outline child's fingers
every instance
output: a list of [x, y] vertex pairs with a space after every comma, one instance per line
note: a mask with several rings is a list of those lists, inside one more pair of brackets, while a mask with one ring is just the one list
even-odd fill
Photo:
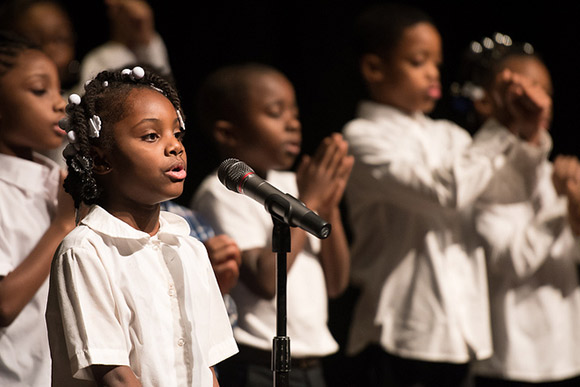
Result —
[[340, 134], [334, 133], [333, 135], [328, 137], [329, 144], [323, 159], [321, 161], [321, 165], [325, 170], [329, 171], [333, 178], [336, 174], [337, 170], [340, 166], [342, 160], [346, 155], [348, 150], [348, 146]]

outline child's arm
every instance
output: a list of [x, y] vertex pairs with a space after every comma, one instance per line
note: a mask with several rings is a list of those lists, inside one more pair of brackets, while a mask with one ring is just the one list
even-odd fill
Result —
[[576, 157], [572, 156], [559, 156], [554, 160], [554, 164], [552, 179], [556, 192], [560, 195], [566, 195], [568, 200], [568, 221], [572, 231], [576, 236], [580, 236], [580, 163]]
[[238, 246], [232, 238], [224, 234], [221, 234], [204, 241], [212, 267], [222, 294], [228, 294], [237, 282], [239, 275], [239, 269], [241, 262], [241, 253]]
[[[266, 299], [271, 299], [275, 297], [276, 293], [276, 254], [272, 252], [272, 246], [242, 251], [242, 264], [240, 268], [240, 278], [253, 292]], [[307, 235], [305, 231], [299, 228], [292, 227], [290, 231], [291, 244], [290, 251], [287, 255], [287, 270], [290, 270], [299, 252], [303, 250], [307, 239]]]
[[90, 366], [98, 386], [109, 387], [141, 387], [142, 385], [129, 366], [115, 366], [100, 365], [96, 366]]
[[336, 133], [331, 136], [325, 138], [313, 158], [305, 157], [299, 167], [297, 173], [297, 177], [301, 200], [310, 208], [318, 212], [321, 217], [331, 223], [332, 227], [330, 237], [321, 241], [320, 259], [325, 275], [327, 290], [329, 297], [338, 297], [344, 290], [348, 284], [350, 267], [350, 257], [349, 248], [342, 222], [339, 206], [341, 200], [354, 163], [354, 158], [348, 155], [348, 146], [340, 134]]
[[215, 373], [214, 367], [210, 367], [211, 371], [213, 375], [213, 386], [215, 387], [219, 387], [219, 383], [217, 379], [217, 377]]
[[74, 207], [72, 197], [63, 190], [62, 185], [64, 178], [64, 172], [61, 176], [56, 215], [49, 227], [37, 244], [19, 266], [0, 280], [0, 326], [5, 327], [11, 324], [40, 288], [50, 273], [50, 268], [53, 256], [62, 239], [74, 228]]

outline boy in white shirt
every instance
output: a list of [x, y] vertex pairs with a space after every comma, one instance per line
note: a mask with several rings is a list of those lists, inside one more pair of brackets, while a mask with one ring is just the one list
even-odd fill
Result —
[[442, 94], [438, 70], [442, 62], [441, 37], [428, 16], [415, 8], [385, 4], [367, 9], [358, 19], [356, 28], [361, 72], [371, 99], [360, 103], [357, 117], [345, 126], [343, 133], [355, 158], [355, 164], [346, 195], [353, 237], [352, 256], [352, 281], [362, 290], [355, 309], [347, 351], [352, 355], [361, 354], [363, 385], [426, 386], [464, 386], [470, 383], [469, 362], [488, 357], [492, 354], [484, 254], [473, 228], [472, 206], [495, 172], [519, 147], [539, 130], [540, 117], [549, 108], [550, 98], [542, 91], [508, 73], [498, 80], [497, 96], [508, 104], [507, 126], [526, 140], [521, 139], [508, 132], [502, 136], [473, 143], [467, 131], [450, 122], [426, 117]]

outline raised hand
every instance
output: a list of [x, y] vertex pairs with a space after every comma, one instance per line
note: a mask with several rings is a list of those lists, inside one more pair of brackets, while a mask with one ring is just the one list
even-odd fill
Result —
[[348, 155], [348, 146], [346, 142], [339, 133], [335, 133], [324, 139], [313, 156], [304, 156], [297, 170], [297, 181], [300, 198], [308, 207], [324, 215], [333, 209], [337, 208], [343, 194], [354, 163], [354, 158]]
[[529, 79], [521, 74], [517, 74], [507, 69], [505, 69], [496, 77], [492, 93], [494, 106], [497, 119], [514, 133], [523, 139], [531, 143], [537, 144], [539, 142], [541, 131], [549, 128], [551, 115], [552, 103], [551, 97], [548, 94], [540, 85], [534, 83]]
[[567, 194], [568, 188], [567, 186], [570, 181], [575, 182], [580, 182], [580, 163], [575, 156], [568, 156], [560, 155], [555, 158], [553, 165], [552, 179], [556, 192], [560, 195]]

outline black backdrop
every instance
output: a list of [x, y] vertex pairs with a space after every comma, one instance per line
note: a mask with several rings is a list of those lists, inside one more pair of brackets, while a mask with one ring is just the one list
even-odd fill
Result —
[[[293, 2], [216, 0], [212, 2], [165, 0], [151, 0], [156, 19], [156, 27], [165, 40], [174, 74], [189, 120], [189, 132], [186, 137], [189, 160], [189, 177], [186, 189], [179, 201], [186, 203], [202, 177], [219, 163], [206, 140], [196, 133], [194, 107], [195, 92], [204, 76], [219, 66], [242, 61], [262, 61], [276, 66], [286, 74], [296, 87], [304, 134], [304, 152], [312, 152], [319, 141], [333, 131], [339, 131], [347, 120], [352, 118], [356, 102], [363, 94], [349, 48], [350, 27], [357, 12], [371, 1], [365, 0]], [[493, 0], [486, 2], [454, 2], [410, 1], [432, 15], [444, 41], [444, 62], [442, 77], [445, 95], [432, 115], [436, 117], [454, 118], [450, 106], [448, 87], [457, 72], [460, 52], [472, 41], [497, 31], [508, 34], [515, 40], [531, 42], [544, 58], [553, 76], [555, 88], [555, 117], [552, 132], [554, 139], [554, 153], [580, 154], [576, 133], [577, 129], [578, 92], [580, 78], [577, 71], [580, 43], [580, 5], [569, 2], [514, 2]], [[99, 1], [80, 1], [64, 0], [73, 20], [78, 36], [77, 53], [80, 57], [90, 49], [106, 40], [108, 29], [104, 5]]]
[[[208, 141], [200, 136], [195, 124], [194, 97], [201, 80], [218, 66], [243, 61], [261, 61], [276, 66], [288, 76], [295, 86], [303, 124], [304, 152], [311, 153], [323, 137], [334, 131], [340, 131], [345, 122], [352, 118], [356, 103], [363, 93], [349, 49], [350, 26], [357, 12], [372, 1], [362, 0], [293, 2], [216, 0], [211, 2], [179, 0], [150, 0], [155, 13], [157, 29], [164, 38], [169, 51], [171, 64], [188, 119], [188, 132], [186, 139], [189, 162], [187, 186], [179, 202], [187, 205], [197, 185], [219, 162]], [[443, 38], [444, 62], [442, 73], [444, 96], [433, 113], [433, 117], [452, 118], [448, 88], [458, 70], [459, 55], [470, 42], [498, 31], [510, 35], [514, 40], [531, 42], [544, 59], [551, 71], [555, 87], [553, 124], [554, 154], [562, 153], [580, 155], [577, 118], [580, 107], [578, 94], [580, 79], [577, 69], [580, 57], [580, 3], [552, 1], [527, 2], [501, 1], [453, 2], [416, 0], [409, 2], [422, 8], [432, 16]], [[73, 19], [78, 36], [78, 57], [107, 39], [107, 25], [104, 6], [101, 1], [63, 0]], [[341, 347], [345, 342], [351, 308], [357, 292], [350, 288], [341, 298], [330, 302], [329, 324]], [[349, 386], [349, 364], [340, 353], [327, 360], [330, 365], [329, 386]]]

